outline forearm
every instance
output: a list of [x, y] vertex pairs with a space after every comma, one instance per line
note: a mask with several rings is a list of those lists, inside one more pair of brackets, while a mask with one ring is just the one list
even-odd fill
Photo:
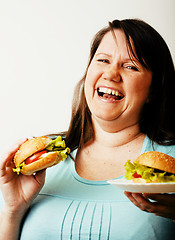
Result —
[[11, 240], [15, 240], [19, 239], [20, 229], [21, 222], [23, 217], [23, 214], [17, 214], [7, 212], [4, 206], [0, 214], [0, 240], [7, 240], [5, 239]]

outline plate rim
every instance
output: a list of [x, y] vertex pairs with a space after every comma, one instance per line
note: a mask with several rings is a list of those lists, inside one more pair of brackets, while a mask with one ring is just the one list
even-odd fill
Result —
[[[130, 182], [133, 180], [121, 179], [116, 179], [112, 180], [109, 180], [107, 181], [109, 184], [119, 188], [125, 191], [131, 192], [144, 193], [160, 193], [158, 194], [165, 193], [175, 193], [175, 182], [157, 183], [136, 183]], [[149, 189], [153, 187], [155, 187], [155, 189]], [[143, 186], [143, 191], [142, 189]], [[166, 188], [167, 186], [167, 190]], [[173, 190], [172, 188], [173, 186]], [[161, 188], [162, 187], [164, 188]]]

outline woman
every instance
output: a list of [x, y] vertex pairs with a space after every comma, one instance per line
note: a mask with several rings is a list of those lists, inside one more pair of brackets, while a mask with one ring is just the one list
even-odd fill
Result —
[[98, 32], [93, 42], [90, 55], [89, 63], [84, 76], [77, 86], [74, 97], [71, 122], [66, 137], [67, 146], [72, 149], [71, 156], [60, 164], [47, 170], [47, 174], [45, 182], [45, 171], [38, 172], [35, 176], [17, 176], [11, 171], [13, 157], [20, 144], [20, 142], [6, 154], [2, 158], [0, 166], [0, 184], [4, 200], [2, 204], [1, 214], [0, 239], [16, 239], [86, 239], [168, 239], [175, 234], [175, 228], [173, 220], [175, 216], [175, 194], [140, 194], [125, 192], [125, 196], [121, 190], [108, 184], [106, 180], [122, 177], [125, 171], [124, 164], [129, 159], [134, 160], [143, 152], [151, 150], [161, 151], [175, 157], [175, 133], [173, 109], [175, 105], [175, 101], [173, 96], [175, 87], [175, 76], [173, 62], [169, 51], [163, 39], [154, 29], [144, 22], [139, 20], [126, 20], [121, 21], [115, 20], [107, 27]]

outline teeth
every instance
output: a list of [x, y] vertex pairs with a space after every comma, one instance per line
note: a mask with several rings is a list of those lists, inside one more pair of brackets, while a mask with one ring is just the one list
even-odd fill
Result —
[[112, 95], [115, 95], [116, 93], [116, 91], [114, 89], [112, 92]]
[[99, 89], [98, 87], [98, 91], [104, 93], [110, 94], [118, 96], [123, 97], [123, 94], [118, 91], [117, 91], [107, 88], [100, 87]]
[[106, 92], [106, 93], [111, 94], [111, 90], [109, 88]]

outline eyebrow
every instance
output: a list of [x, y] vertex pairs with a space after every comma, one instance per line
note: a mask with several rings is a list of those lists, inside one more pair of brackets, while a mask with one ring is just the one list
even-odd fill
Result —
[[100, 52], [101, 53], [97, 53], [96, 56], [103, 55], [107, 56], [108, 57], [112, 57], [112, 55], [106, 53]]
[[138, 63], [138, 61], [134, 59], [130, 58], [124, 58], [126, 59], [122, 59], [127, 62], [128, 62], [128, 61], [136, 63]]
[[[125, 58], [123, 59], [122, 60], [122, 61], [127, 62], [131, 62], [138, 63], [138, 61], [134, 59], [129, 58]], [[112, 55], [106, 53], [100, 52], [101, 53], [97, 53], [96, 56], [103, 55], [104, 55], [108, 57], [112, 57]]]

